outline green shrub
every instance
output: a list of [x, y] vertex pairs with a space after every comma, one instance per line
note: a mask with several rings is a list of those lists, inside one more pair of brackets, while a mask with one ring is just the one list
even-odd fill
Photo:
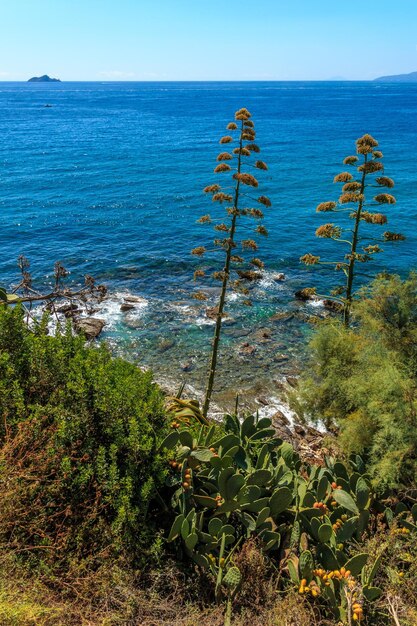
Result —
[[354, 308], [354, 327], [348, 330], [335, 321], [323, 324], [314, 335], [311, 344], [311, 359], [301, 379], [299, 404], [306, 417], [325, 420], [326, 425], [340, 427], [340, 442], [348, 454], [354, 452], [364, 455], [375, 485], [406, 488], [415, 487], [417, 475], [417, 420], [417, 274], [413, 272], [405, 282], [396, 276], [380, 276], [362, 294], [362, 298]]
[[152, 380], [152, 375], [121, 359], [113, 359], [106, 345], [88, 346], [82, 337], [72, 336], [70, 329], [56, 337], [45, 334], [46, 320], [32, 332], [25, 325], [20, 307], [11, 310], [0, 307], [0, 421], [1, 451], [0, 542], [19, 552], [42, 558], [44, 562], [57, 563], [75, 558], [125, 553], [143, 562], [160, 543], [149, 505], [165, 477], [166, 460], [157, 452], [160, 439], [165, 435], [166, 421], [162, 393]]

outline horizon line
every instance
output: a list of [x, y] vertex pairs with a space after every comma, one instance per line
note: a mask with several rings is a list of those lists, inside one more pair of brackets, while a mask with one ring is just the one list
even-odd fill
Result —
[[29, 79], [9, 80], [1, 79], [0, 83], [29, 83], [33, 84], [82, 83], [89, 83], [93, 82], [98, 83], [151, 83], [173, 83], [177, 82], [190, 83], [196, 83], [219, 82], [226, 83], [281, 82], [372, 82], [382, 77], [363, 79], [355, 78], [334, 78], [312, 79], [139, 79], [135, 80], [131, 79], [117, 80], [113, 79], [73, 79], [69, 80], [59, 79], [55, 81], [32, 81]]

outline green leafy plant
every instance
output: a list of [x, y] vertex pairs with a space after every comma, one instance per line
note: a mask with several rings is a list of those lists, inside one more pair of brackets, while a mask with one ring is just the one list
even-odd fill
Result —
[[[256, 137], [254, 124], [248, 109], [242, 108], [235, 113], [235, 121], [228, 124], [227, 131], [237, 134], [235, 140], [231, 134], [220, 138], [220, 145], [234, 146], [233, 150], [220, 153], [217, 158], [218, 164], [213, 171], [223, 176], [230, 175], [231, 179], [226, 185], [212, 184], [205, 187], [204, 192], [211, 195], [213, 202], [226, 206], [225, 215], [214, 219], [209, 214], [198, 219], [201, 224], [213, 224], [216, 235], [213, 252], [222, 258], [223, 266], [221, 270], [213, 273], [212, 278], [221, 282], [219, 299], [215, 315], [215, 328], [209, 368], [206, 392], [202, 412], [206, 416], [208, 412], [213, 390], [221, 332], [222, 322], [225, 312], [227, 293], [229, 288], [245, 296], [249, 294], [246, 283], [260, 278], [264, 263], [255, 254], [259, 246], [253, 237], [267, 235], [267, 230], [260, 222], [263, 217], [263, 211], [259, 208], [248, 208], [253, 202], [264, 207], [271, 207], [271, 200], [266, 196], [252, 197], [245, 189], [255, 190], [260, 185], [254, 175], [245, 171], [251, 167], [259, 171], [264, 171], [268, 169], [264, 162], [252, 157], [260, 152], [259, 146], [254, 143]], [[253, 230], [252, 238], [238, 239], [238, 233], [243, 221], [254, 220], [258, 224]], [[203, 257], [209, 250], [202, 245], [191, 250], [193, 255]], [[204, 269], [197, 269], [194, 274], [195, 279], [202, 278], [206, 275]], [[206, 300], [207, 296], [202, 290], [194, 294], [197, 299]], [[247, 297], [243, 302], [246, 306], [252, 304]], [[248, 252], [251, 257], [245, 264], [245, 256]]]
[[227, 583], [229, 576], [237, 579], [235, 557], [243, 542], [253, 537], [258, 538], [266, 554], [276, 554], [288, 584], [295, 583], [300, 593], [308, 593], [320, 599], [336, 617], [345, 620], [354, 614], [361, 615], [363, 601], [376, 599], [380, 592], [372, 587], [375, 569], [368, 570], [369, 555], [353, 549], [367, 531], [374, 500], [373, 490], [361, 458], [354, 454], [348, 464], [328, 457], [324, 468], [303, 462], [290, 444], [276, 437], [270, 418], [249, 416], [240, 421], [237, 416], [229, 415], [225, 417], [224, 432], [219, 435], [214, 426], [202, 426], [193, 431], [185, 427], [174, 428], [161, 445], [161, 449], [171, 450], [171, 474], [167, 482], [174, 490], [170, 502], [176, 515], [168, 537], [169, 542], [178, 541], [185, 555], [213, 576], [217, 601], [231, 600]]
[[[388, 222], [385, 214], [368, 210], [369, 208], [392, 205], [396, 203], [395, 197], [389, 193], [382, 192], [381, 189], [394, 187], [394, 181], [383, 174], [382, 153], [378, 148], [378, 143], [371, 135], [367, 134], [356, 140], [356, 149], [358, 156], [348, 156], [342, 162], [349, 167], [356, 167], [358, 174], [356, 178], [350, 171], [345, 171], [334, 177], [334, 182], [343, 184], [342, 193], [337, 202], [329, 201], [320, 203], [316, 210], [321, 213], [348, 213], [353, 222], [353, 228], [346, 228], [329, 222], [316, 229], [316, 236], [337, 241], [347, 247], [347, 252], [341, 260], [333, 261], [322, 261], [320, 257], [309, 253], [302, 256], [300, 260], [307, 265], [329, 265], [346, 275], [346, 283], [334, 289], [330, 297], [338, 303], [343, 311], [344, 325], [349, 326], [352, 303], [355, 294], [354, 287], [357, 270], [356, 264], [369, 262], [374, 255], [382, 251], [380, 244], [404, 240], [404, 235], [387, 231], [377, 238], [361, 228], [361, 223], [383, 226]], [[370, 201], [368, 191], [369, 187], [377, 187], [379, 191]]]

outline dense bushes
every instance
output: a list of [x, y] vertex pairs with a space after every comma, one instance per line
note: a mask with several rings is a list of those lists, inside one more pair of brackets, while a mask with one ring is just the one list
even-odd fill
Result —
[[158, 544], [158, 534], [148, 510], [150, 501], [164, 478], [166, 465], [157, 452], [159, 440], [164, 436], [165, 418], [162, 395], [149, 374], [120, 359], [112, 359], [106, 346], [88, 347], [83, 338], [73, 336], [69, 330], [52, 338], [45, 333], [45, 322], [32, 332], [25, 326], [21, 309], [0, 308], [0, 377], [1, 459], [0, 534], [1, 544], [20, 553], [41, 556], [44, 562], [58, 563], [74, 558], [126, 553], [143, 560]]
[[323, 420], [329, 426], [340, 427], [340, 442], [347, 452], [365, 454], [375, 485], [408, 488], [416, 485], [417, 468], [417, 274], [413, 273], [403, 282], [396, 276], [380, 276], [363, 293], [354, 310], [354, 327], [348, 330], [335, 321], [322, 325], [315, 334], [311, 343], [312, 356], [300, 382], [300, 404], [305, 416]]

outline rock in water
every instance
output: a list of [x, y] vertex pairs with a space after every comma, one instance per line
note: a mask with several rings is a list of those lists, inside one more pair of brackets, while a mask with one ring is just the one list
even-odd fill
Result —
[[143, 303], [143, 304], [147, 302], [145, 298], [141, 297], [142, 296], [128, 295], [130, 296], [126, 296], [123, 298], [125, 302], [130, 303]]
[[79, 318], [74, 321], [74, 326], [77, 332], [83, 332], [88, 339], [93, 339], [99, 336], [105, 324], [104, 320], [96, 318]]
[[239, 353], [240, 355], [249, 356], [253, 355], [255, 353], [256, 349], [255, 347], [251, 345], [247, 342], [246, 342], [239, 347]]
[[47, 75], [43, 75], [39, 77], [33, 77], [28, 80], [28, 82], [61, 82], [60, 79], [54, 78], [52, 78]]

